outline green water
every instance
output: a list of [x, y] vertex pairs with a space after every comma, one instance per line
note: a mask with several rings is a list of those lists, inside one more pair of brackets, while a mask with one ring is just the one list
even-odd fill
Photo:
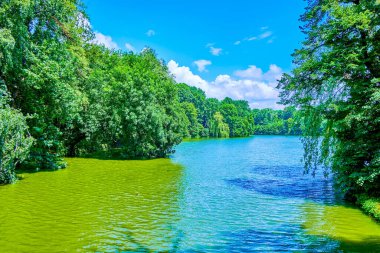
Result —
[[119, 161], [88, 159], [67, 159], [69, 167], [60, 171], [23, 174], [24, 179], [13, 185], [0, 187], [0, 252], [266, 252], [275, 251], [298, 252], [380, 252], [380, 226], [359, 210], [340, 201], [339, 193], [333, 190], [331, 179], [325, 179], [319, 174], [314, 178], [302, 175], [302, 146], [296, 137], [278, 137], [260, 136], [251, 138], [195, 141], [182, 143], [171, 158], [146, 161]]

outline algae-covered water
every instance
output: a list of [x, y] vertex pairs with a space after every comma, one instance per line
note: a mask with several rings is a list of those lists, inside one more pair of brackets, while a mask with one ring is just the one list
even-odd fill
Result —
[[259, 136], [250, 138], [209, 140], [186, 142], [177, 147], [177, 151], [171, 158], [146, 161], [120, 161], [89, 159], [68, 159], [68, 169], [52, 172], [41, 172], [22, 175], [24, 179], [13, 185], [0, 186], [0, 252], [267, 252], [274, 251], [297, 252], [380, 252], [380, 225], [357, 209], [342, 202], [339, 193], [334, 191], [331, 179], [325, 179], [321, 173], [314, 178], [302, 174], [302, 146], [297, 137], [279, 137]]

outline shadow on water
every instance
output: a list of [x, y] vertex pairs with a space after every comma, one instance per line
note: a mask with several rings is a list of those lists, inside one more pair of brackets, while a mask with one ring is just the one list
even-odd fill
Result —
[[339, 243], [326, 239], [328, 238], [306, 238], [300, 231], [299, 225], [287, 224], [277, 228], [279, 229], [276, 231], [268, 231], [252, 229], [223, 234], [228, 237], [228, 244], [226, 250], [229, 252], [250, 252], [254, 251], [261, 252], [303, 252], [301, 251], [310, 252], [329, 252], [329, 249], [336, 249]]
[[263, 194], [277, 197], [305, 199], [320, 203], [337, 203], [342, 198], [334, 189], [332, 180], [329, 178], [325, 178], [321, 175], [317, 175], [314, 179], [311, 175], [303, 175], [303, 167], [279, 166], [273, 166], [271, 167], [255, 167], [252, 169], [253, 173], [247, 178], [239, 178], [226, 180], [229, 184], [248, 190], [257, 192]]
[[335, 191], [331, 177], [327, 178], [320, 174], [314, 178], [308, 175], [303, 175], [303, 167], [282, 166], [252, 167], [251, 171], [243, 177], [225, 180], [227, 183], [245, 190], [275, 197], [304, 200], [298, 207], [301, 214], [298, 225], [294, 225], [286, 223], [282, 224], [271, 231], [252, 229], [244, 230], [228, 234], [230, 247], [229, 252], [249, 252], [253, 249], [259, 250], [321, 252], [380, 252], [380, 227], [370, 218], [357, 209], [347, 205], [340, 194]]
[[380, 252], [380, 236], [365, 237], [362, 241], [336, 240], [325, 236], [307, 235], [303, 233], [300, 227], [296, 225], [290, 225], [288, 224], [279, 228], [278, 232], [274, 231], [267, 231], [251, 229], [230, 233], [225, 233], [228, 243], [223, 250], [227, 252], [274, 252], [272, 251], [281, 252], [357, 252]]
[[350, 241], [341, 241], [339, 248], [342, 252], [361, 252], [365, 253], [374, 252], [372, 253], [380, 252], [380, 236], [374, 236], [372, 237], [368, 237], [364, 239], [365, 240], [360, 242]]

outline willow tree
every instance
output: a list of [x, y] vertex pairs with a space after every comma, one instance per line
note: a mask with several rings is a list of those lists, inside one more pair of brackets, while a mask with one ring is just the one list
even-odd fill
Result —
[[303, 140], [305, 151], [305, 160], [306, 172], [314, 172], [321, 165], [331, 169], [336, 176], [337, 182], [345, 192], [354, 194], [365, 193], [372, 195], [380, 195], [380, 64], [380, 5], [378, 0], [354, 0], [350, 1], [326, 0], [310, 0], [306, 9], [306, 13], [301, 16], [301, 21], [305, 23], [301, 28], [306, 37], [301, 49], [296, 50], [293, 56], [296, 67], [291, 74], [285, 74], [279, 83], [283, 104], [294, 105], [301, 109], [304, 115], [305, 133]]
[[214, 115], [214, 120], [210, 122], [210, 132], [212, 137], [228, 138], [230, 135], [230, 130], [229, 125], [225, 122], [224, 121], [223, 115], [219, 112], [216, 112]]

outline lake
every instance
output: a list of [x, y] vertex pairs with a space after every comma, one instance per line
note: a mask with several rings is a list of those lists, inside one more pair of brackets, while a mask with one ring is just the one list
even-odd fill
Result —
[[341, 194], [334, 190], [331, 178], [325, 178], [321, 170], [315, 177], [303, 175], [302, 158], [302, 145], [298, 137], [270, 136], [257, 136], [248, 138], [199, 140], [185, 142], [179, 145], [170, 159], [160, 159], [145, 161], [124, 161], [89, 159], [67, 159], [69, 167], [61, 171], [23, 174], [23, 179], [15, 184], [0, 187], [0, 252], [267, 252], [274, 251], [297, 252], [380, 252], [380, 225], [364, 214], [360, 210], [341, 201]]

